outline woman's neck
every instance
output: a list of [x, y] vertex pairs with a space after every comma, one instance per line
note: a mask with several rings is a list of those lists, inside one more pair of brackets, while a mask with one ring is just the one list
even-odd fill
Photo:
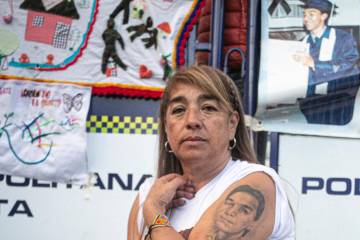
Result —
[[222, 161], [219, 161], [219, 159], [212, 161], [208, 159], [198, 160], [193, 160], [190, 162], [183, 162], [182, 165], [184, 174], [183, 175], [194, 183], [197, 192], [201, 187], [202, 187], [212, 180], [215, 177], [224, 169], [230, 159], [230, 154], [227, 155], [229, 156], [224, 156]]

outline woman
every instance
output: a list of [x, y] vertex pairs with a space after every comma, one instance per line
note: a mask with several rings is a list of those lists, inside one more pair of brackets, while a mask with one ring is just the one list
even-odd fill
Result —
[[160, 109], [158, 178], [146, 181], [141, 188], [130, 213], [128, 229], [128, 239], [150, 239], [155, 240], [170, 239], [294, 239], [294, 223], [284, 190], [276, 173], [270, 168], [257, 164], [246, 130], [243, 111], [239, 94], [231, 79], [218, 70], [205, 66], [198, 66], [177, 72], [168, 82], [163, 95]]

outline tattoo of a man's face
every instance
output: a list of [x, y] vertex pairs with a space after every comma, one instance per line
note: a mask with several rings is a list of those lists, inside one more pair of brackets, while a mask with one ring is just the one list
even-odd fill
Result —
[[225, 200], [222, 204], [217, 210], [215, 214], [215, 219], [213, 228], [214, 232], [213, 236], [208, 236], [208, 239], [220, 240], [223, 239], [240, 239], [251, 231], [251, 227], [261, 216], [263, 212], [265, 205], [265, 200], [263, 194], [259, 190], [255, 189], [248, 185], [241, 185], [228, 194]]

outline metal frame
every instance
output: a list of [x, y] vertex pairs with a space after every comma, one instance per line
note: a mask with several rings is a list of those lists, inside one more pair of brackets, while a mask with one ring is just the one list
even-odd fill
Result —
[[223, 28], [224, 30], [223, 21], [224, 17], [225, 1], [223, 0], [218, 0], [214, 1], [214, 0], [212, 2], [212, 16], [210, 28], [211, 38], [211, 46], [210, 65], [213, 67], [217, 68], [222, 69], [222, 56], [223, 36]]
[[277, 173], [279, 169], [279, 157], [280, 133], [279, 133], [274, 132], [270, 134], [271, 145], [270, 150], [270, 167], [274, 169]]

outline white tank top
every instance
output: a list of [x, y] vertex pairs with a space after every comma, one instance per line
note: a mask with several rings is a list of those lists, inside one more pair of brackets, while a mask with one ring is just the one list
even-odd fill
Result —
[[[190, 200], [187, 200], [185, 205], [172, 210], [169, 218], [172, 226], [177, 231], [185, 230], [193, 227], [199, 220], [202, 215], [222, 194], [230, 185], [252, 173], [257, 172], [264, 172], [272, 178], [276, 187], [276, 206], [274, 227], [271, 236], [267, 239], [272, 240], [276, 239], [287, 240], [295, 239], [294, 219], [289, 205], [285, 190], [281, 184], [281, 179], [273, 169], [259, 164], [254, 164], [243, 161], [229, 161], [223, 170], [214, 178], [197, 192], [194, 198]], [[143, 205], [147, 195], [153, 183], [154, 178], [148, 178], [142, 185], [139, 190], [139, 211], [137, 220], [139, 232], [146, 232], [147, 229], [144, 230], [143, 209]]]

